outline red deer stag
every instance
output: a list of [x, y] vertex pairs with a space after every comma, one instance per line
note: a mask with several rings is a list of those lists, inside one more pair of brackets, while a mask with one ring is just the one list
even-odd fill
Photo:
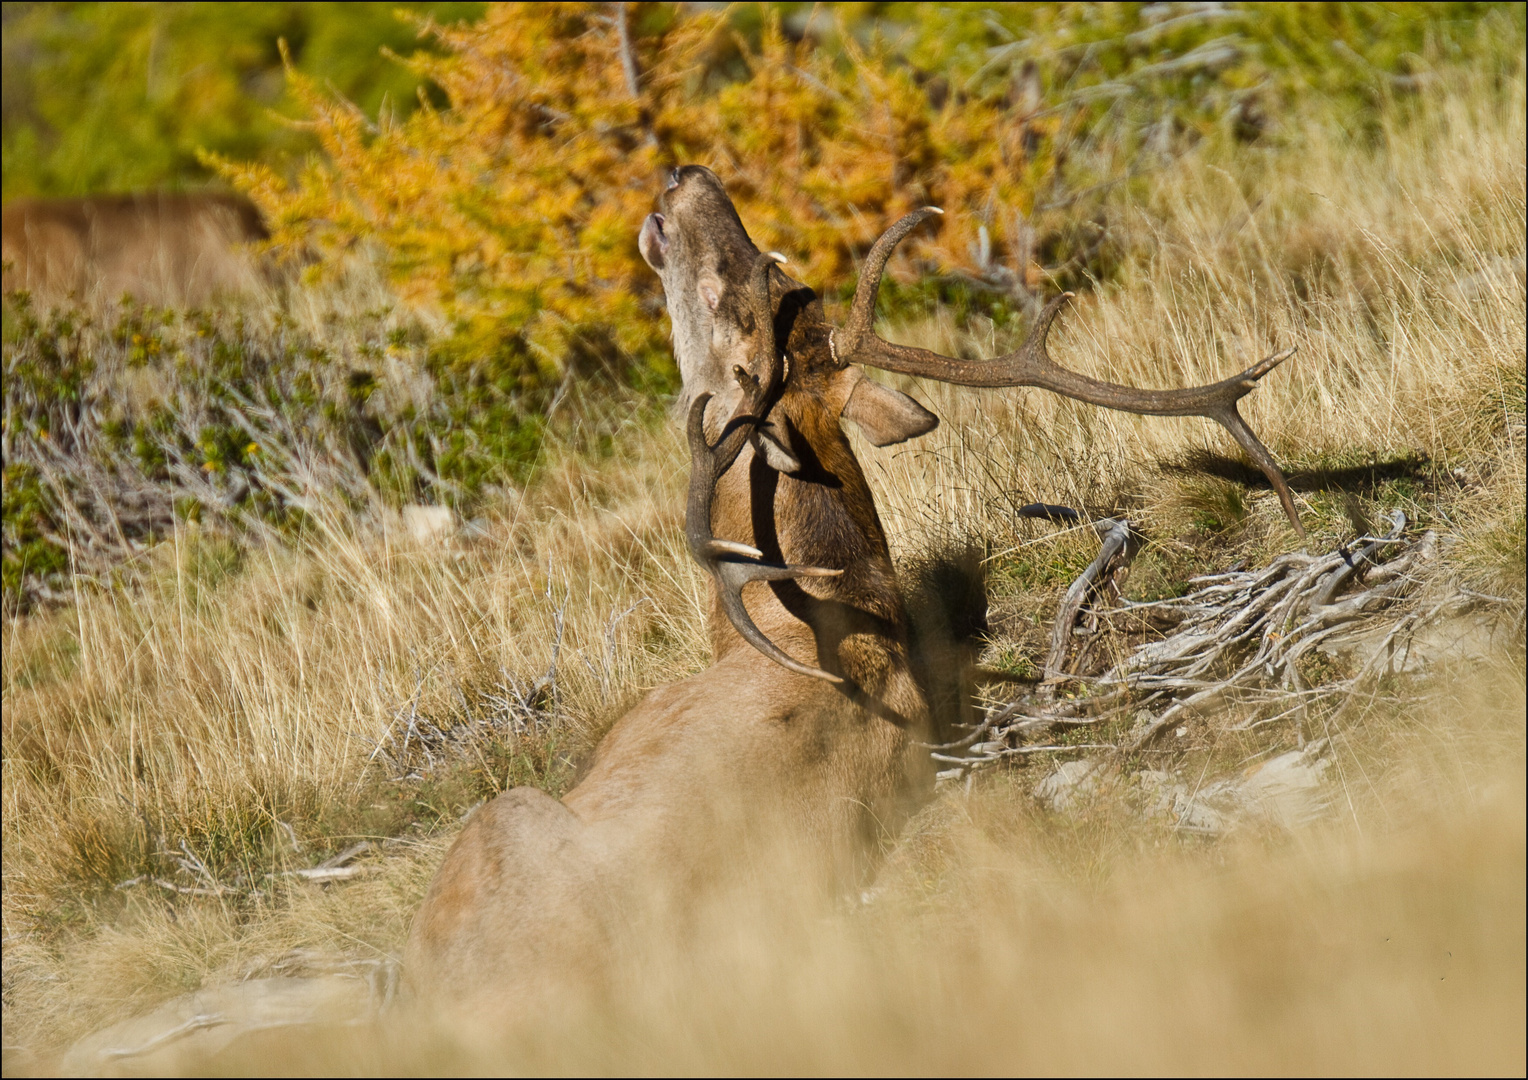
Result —
[[49, 306], [71, 299], [87, 303], [114, 302], [125, 293], [150, 304], [182, 306], [204, 305], [219, 295], [256, 290], [262, 279], [260, 268], [243, 245], [268, 238], [268, 233], [256, 207], [241, 197], [217, 194], [140, 193], [131, 195], [18, 200], [3, 208], [4, 291], [28, 290], [37, 304]]
[[847, 417], [880, 446], [929, 432], [937, 419], [908, 396], [865, 378], [859, 363], [975, 386], [1036, 385], [1107, 407], [1147, 413], [1208, 416], [1226, 425], [1265, 469], [1292, 510], [1279, 469], [1237, 414], [1235, 404], [1286, 352], [1212, 387], [1147, 392], [1096, 382], [1054, 366], [1045, 355], [1045, 335], [1065, 298], [1050, 302], [1019, 351], [991, 362], [967, 362], [884, 342], [871, 328], [878, 282], [892, 247], [933, 211], [919, 211], [896, 223], [868, 256], [846, 328], [830, 327], [816, 295], [755, 249], [719, 180], [705, 167], [675, 169], [640, 237], [641, 252], [663, 279], [686, 396], [692, 465], [685, 526], [690, 550], [715, 580], [711, 627], [715, 665], [694, 676], [651, 692], [604, 737], [584, 778], [560, 802], [530, 787], [510, 790], [476, 812], [446, 856], [412, 925], [404, 966], [415, 992], [438, 1001], [522, 1007], [567, 979], [599, 976], [635, 925], [658, 912], [680, 916], [701, 891], [751, 865], [781, 836], [828, 890], [852, 887], [873, 870], [877, 847], [933, 789], [933, 764], [919, 743], [934, 737], [929, 668], [912, 654], [908, 614], [869, 487], [839, 422]]

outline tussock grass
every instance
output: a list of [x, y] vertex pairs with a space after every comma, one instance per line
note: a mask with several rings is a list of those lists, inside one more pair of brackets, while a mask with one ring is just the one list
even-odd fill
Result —
[[[1052, 331], [1050, 352], [1061, 363], [1110, 381], [1161, 387], [1214, 381], [1290, 344], [1300, 350], [1243, 402], [1244, 414], [1284, 463], [1315, 524], [1329, 535], [1344, 527], [1319, 497], [1336, 472], [1414, 462], [1423, 477], [1456, 468], [1500, 474], [1504, 493], [1522, 487], [1523, 426], [1523, 106], [1520, 97], [1496, 99], [1462, 75], [1453, 92], [1386, 117], [1384, 142], [1377, 152], [1353, 147], [1341, 131], [1319, 125], [1289, 135], [1290, 145], [1213, 160], [1186, 158], [1127, 206], [1125, 233], [1138, 254], [1117, 284], [1077, 300]], [[1186, 483], [1161, 483], [1162, 467], [1237, 456], [1234, 442], [1210, 422], [1133, 416], [1096, 409], [1037, 391], [987, 392], [920, 384], [947, 424], [917, 448], [870, 453], [884, 482], [883, 509], [901, 537], [930, 522], [973, 522], [988, 535], [1009, 530], [1013, 504], [1039, 499], [1102, 510], [1134, 504], [1151, 508], [1206, 490], [1201, 470]], [[899, 341], [970, 355], [996, 355], [1015, 341], [937, 317], [892, 329]], [[1247, 495], [1254, 512], [1272, 503], [1265, 484]]]
[[[29, 1048], [16, 1067], [42, 1067], [75, 1036], [203, 982], [236, 977], [296, 945], [369, 955], [396, 953], [427, 882], [466, 808], [518, 782], [565, 791], [583, 753], [638, 694], [707, 664], [708, 584], [686, 555], [679, 524], [687, 465], [680, 434], [651, 405], [573, 404], [531, 483], [490, 508], [483, 535], [424, 545], [397, 528], [375, 536], [339, 513], [319, 514], [295, 544], [239, 549], [183, 528], [131, 587], [78, 586], [73, 606], [7, 623], [3, 634], [5, 1042]], [[881, 898], [862, 914], [776, 925], [749, 907], [707, 941], [701, 965], [653, 966], [649, 988], [623, 1005], [510, 1037], [520, 1068], [531, 1070], [1393, 1069], [1522, 1070], [1523, 667], [1511, 661], [1378, 700], [1339, 741], [1344, 815], [1310, 833], [1205, 846], [1143, 823], [1107, 799], [1073, 820], [1036, 810], [1024, 795], [1036, 770], [1017, 771], [935, 803], [891, 859]], [[1217, 379], [1291, 343], [1301, 351], [1245, 401], [1250, 421], [1289, 468], [1315, 547], [1350, 538], [1391, 506], [1444, 532], [1449, 564], [1493, 592], [1524, 595], [1524, 81], [1500, 88], [1455, 75], [1387, 111], [1372, 146], [1320, 115], [1272, 148], [1187, 158], [1120, 202], [1127, 264], [1120, 281], [1080, 299], [1051, 336], [1057, 362], [1115, 381], [1162, 387]], [[992, 393], [918, 384], [945, 424], [917, 446], [860, 450], [899, 560], [956, 540], [985, 546], [996, 596], [993, 655], [1022, 666], [1064, 586], [1097, 549], [1091, 533], [1014, 518], [1015, 507], [1036, 500], [1131, 514], [1150, 538], [1129, 588], [1162, 595], [1198, 570], [1295, 546], [1274, 498], [1208, 422], [1125, 417], [1029, 391]], [[372, 749], [413, 712], [443, 725], [481, 713], [500, 683], [546, 672], [557, 644], [557, 692], [540, 727], [483, 744], [416, 781], [392, 781]], [[360, 1047], [343, 1040], [312, 1061], [354, 1069], [482, 1063], [470, 1041]], [[368, 876], [327, 889], [267, 876], [333, 854], [359, 838], [390, 839]], [[1009, 346], [998, 334], [936, 316], [887, 329], [898, 340], [985, 355]], [[229, 892], [201, 898], [115, 884], [146, 873]], [[1235, 758], [1227, 746], [1205, 750], [1204, 768]], [[202, 877], [176, 867], [192, 854], [208, 868]]]

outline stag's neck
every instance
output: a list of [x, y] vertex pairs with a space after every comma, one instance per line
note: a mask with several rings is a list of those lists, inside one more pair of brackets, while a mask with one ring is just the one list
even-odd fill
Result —
[[[868, 484], [835, 418], [820, 408], [793, 410], [786, 401], [774, 416], [784, 416], [802, 469], [792, 476], [777, 472], [747, 448], [719, 484], [713, 519], [714, 535], [753, 544], [768, 560], [842, 570], [839, 576], [750, 585], [743, 597], [754, 620], [772, 641], [792, 642], [801, 660], [841, 675], [873, 695], [908, 666], [907, 620], [884, 534]], [[713, 603], [712, 636], [718, 658], [738, 648], [751, 648], [736, 634], [717, 603]]]

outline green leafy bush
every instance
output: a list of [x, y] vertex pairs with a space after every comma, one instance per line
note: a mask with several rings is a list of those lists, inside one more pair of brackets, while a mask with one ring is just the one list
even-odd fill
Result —
[[280, 121], [270, 110], [287, 102], [277, 39], [286, 39], [296, 66], [370, 111], [410, 112], [416, 105], [417, 76], [383, 57], [381, 49], [407, 50], [428, 47], [396, 13], [401, 10], [449, 21], [479, 17], [481, 3], [155, 3], [6, 3], [4, 19], [3, 190], [6, 200], [21, 195], [75, 195], [206, 183], [210, 176], [196, 156], [203, 149], [278, 163], [313, 148], [307, 133]]

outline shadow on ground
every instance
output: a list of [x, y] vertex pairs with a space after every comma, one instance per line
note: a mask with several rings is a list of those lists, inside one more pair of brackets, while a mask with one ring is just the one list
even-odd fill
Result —
[[[1339, 491], [1357, 494], [1369, 494], [1384, 484], [1407, 479], [1431, 485], [1435, 477], [1436, 466], [1429, 455], [1418, 451], [1361, 464], [1342, 466], [1292, 466], [1286, 470], [1286, 477], [1292, 489], [1306, 492]], [[1179, 460], [1162, 465], [1163, 472], [1174, 476], [1209, 475], [1250, 488], [1271, 490], [1272, 485], [1261, 471], [1246, 461], [1207, 451], [1195, 451]]]

